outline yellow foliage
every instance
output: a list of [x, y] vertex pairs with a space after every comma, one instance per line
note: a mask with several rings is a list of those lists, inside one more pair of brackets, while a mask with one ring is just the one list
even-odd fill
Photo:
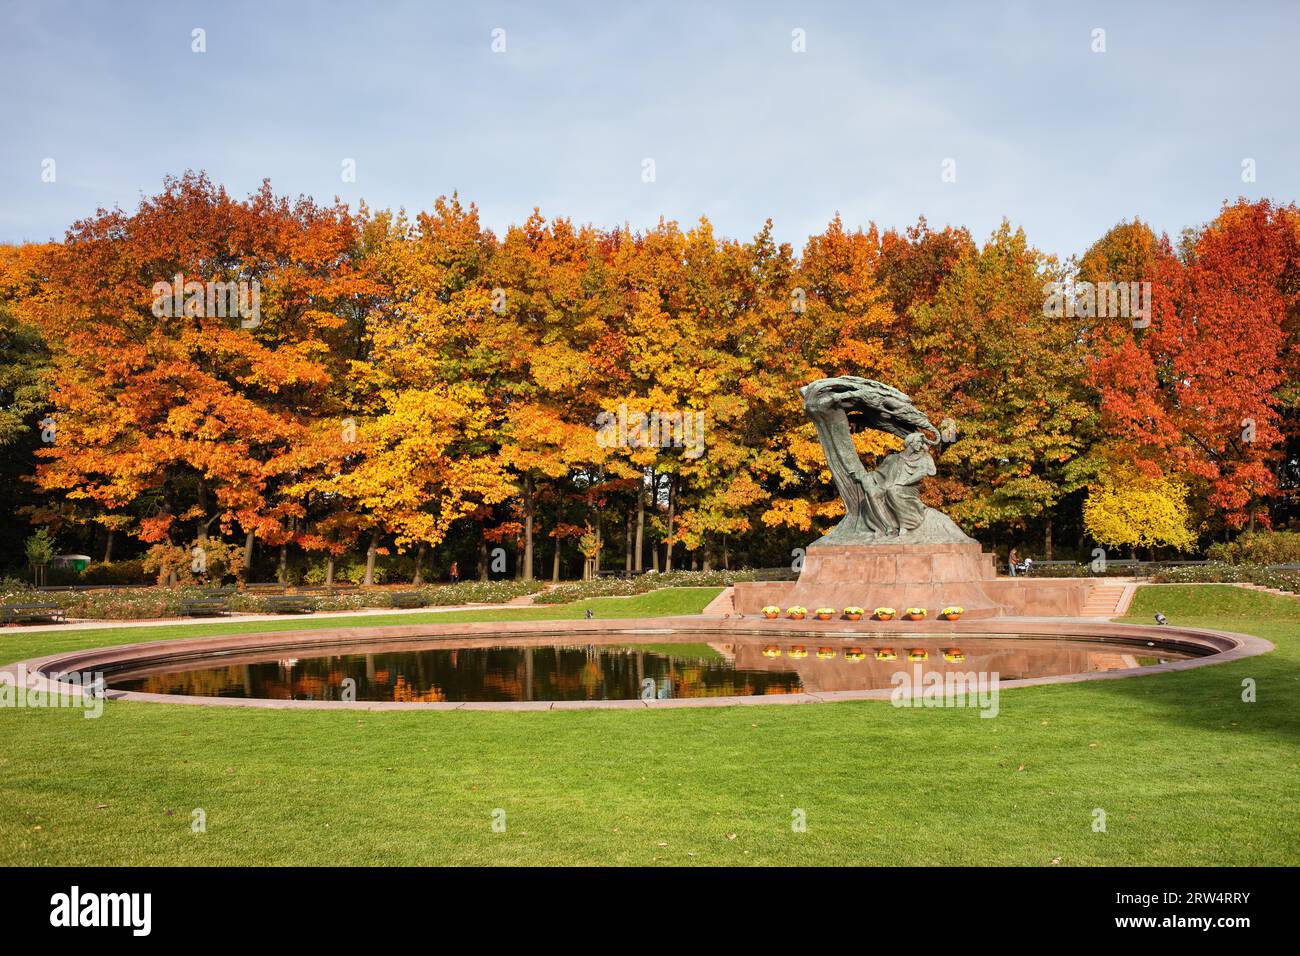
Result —
[[1089, 534], [1104, 546], [1171, 546], [1180, 550], [1189, 550], [1196, 544], [1197, 536], [1190, 527], [1186, 485], [1171, 476], [1150, 477], [1127, 465], [1116, 463], [1108, 467], [1090, 490], [1083, 508], [1085, 526]]

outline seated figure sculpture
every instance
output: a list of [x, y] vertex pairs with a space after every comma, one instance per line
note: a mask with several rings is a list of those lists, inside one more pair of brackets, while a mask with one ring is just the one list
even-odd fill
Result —
[[[818, 438], [846, 512], [839, 525], [812, 546], [848, 544], [925, 544], [974, 543], [948, 517], [921, 502], [918, 484], [936, 471], [928, 446], [939, 443], [938, 431], [903, 392], [884, 383], [851, 375], [816, 380], [801, 389], [805, 408], [817, 430]], [[853, 443], [850, 421], [903, 438], [904, 449], [886, 456], [874, 472], [865, 470]]]
[[922, 479], [936, 474], [935, 464], [926, 446], [925, 437], [921, 432], [911, 432], [904, 440], [904, 450], [887, 455], [874, 472], [864, 474], [854, 474], [854, 478], [862, 485], [864, 493], [863, 508], [867, 515], [868, 524], [881, 527], [896, 536], [916, 530], [924, 522], [926, 507], [919, 497], [917, 486]]

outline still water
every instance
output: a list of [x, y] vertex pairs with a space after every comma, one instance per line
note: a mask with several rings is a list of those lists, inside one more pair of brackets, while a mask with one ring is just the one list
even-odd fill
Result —
[[910, 637], [897, 641], [860, 643], [741, 640], [723, 643], [710, 642], [648, 645], [576, 644], [570, 640], [542, 646], [455, 646], [443, 641], [369, 652], [357, 645], [298, 659], [264, 652], [123, 671], [107, 677], [111, 689], [178, 695], [292, 700], [430, 702], [588, 701], [646, 698], [668, 699], [888, 688], [900, 670], [998, 672], [1002, 680], [1141, 667], [1187, 657], [1188, 653], [1134, 644], [1107, 645], [1084, 641], [968, 636], [960, 640]]

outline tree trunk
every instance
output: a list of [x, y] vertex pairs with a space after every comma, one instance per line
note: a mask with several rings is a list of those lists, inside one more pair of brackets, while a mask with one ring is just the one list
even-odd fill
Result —
[[486, 539], [480, 536], [478, 544], [478, 574], [479, 580], [485, 582], [489, 580], [489, 562], [488, 549]]
[[555, 583], [559, 583], [561, 570], [561, 538], [557, 536], [554, 540], [554, 549], [551, 580]]
[[282, 585], [287, 583], [287, 543], [282, 543], [280, 547], [277, 575], [278, 582]]
[[327, 563], [325, 585], [332, 586], [334, 582], [335, 566], [335, 559], [333, 553], [327, 553]]
[[522, 574], [523, 581], [532, 581], [534, 577], [534, 492], [535, 488], [533, 479], [531, 475], [526, 475], [524, 483], [524, 496], [525, 538]]
[[416, 586], [422, 585], [423, 581], [423, 564], [427, 549], [427, 543], [421, 542], [417, 550], [413, 579], [412, 583]]
[[1045, 520], [1044, 543], [1044, 560], [1048, 561], [1052, 560], [1053, 546], [1052, 538], [1053, 526], [1051, 515], [1047, 514]]
[[196, 544], [201, 547], [206, 543], [208, 522], [207, 514], [208, 508], [208, 496], [206, 483], [200, 480], [198, 488], [198, 506], [201, 512], [196, 520]]
[[626, 516], [625, 527], [625, 571], [630, 575], [633, 570], [634, 556], [635, 516], [633, 509], [629, 508]]
[[365, 574], [364, 579], [364, 585], [369, 586], [374, 585], [374, 574], [377, 552], [377, 546], [380, 532], [377, 528], [372, 530], [367, 551], [367, 557]]
[[673, 567], [672, 554], [677, 482], [676, 475], [670, 475], [668, 479], [668, 501], [666, 550], [664, 564], [664, 572], [671, 572]]
[[644, 570], [644, 538], [645, 516], [645, 491], [643, 481], [643, 474], [638, 477], [637, 490], [637, 501], [636, 522], [634, 539], [635, 554], [633, 566], [633, 571], [640, 572]]
[[253, 557], [255, 536], [253, 531], [250, 530], [246, 532], [246, 537], [244, 551], [244, 562], [246, 575], [251, 572]]
[[114, 529], [108, 528], [107, 533], [103, 562], [107, 564], [112, 562], [112, 553], [114, 538]]

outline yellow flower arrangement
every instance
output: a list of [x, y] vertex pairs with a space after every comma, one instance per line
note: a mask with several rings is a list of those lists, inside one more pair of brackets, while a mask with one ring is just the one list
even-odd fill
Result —
[[775, 619], [780, 617], [781, 613], [781, 608], [777, 606], [773, 606], [769, 605], [762, 608], [761, 613], [765, 619]]
[[800, 606], [794, 606], [787, 609], [787, 616], [791, 619], [796, 620], [800, 620], [804, 619], [807, 613], [807, 609]]
[[873, 615], [877, 620], [886, 621], [892, 620], [896, 613], [895, 608], [885, 607], [879, 607], [874, 610]]
[[857, 621], [861, 619], [865, 613], [863, 608], [854, 606], [856, 607], [847, 607], [843, 609], [843, 616], [848, 620], [853, 621]]

